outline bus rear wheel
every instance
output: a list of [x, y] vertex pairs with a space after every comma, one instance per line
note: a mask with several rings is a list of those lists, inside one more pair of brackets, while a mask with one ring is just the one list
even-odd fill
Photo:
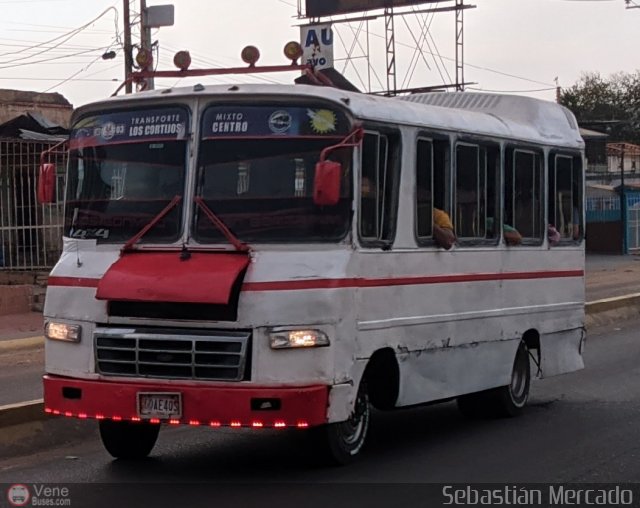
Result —
[[364, 446], [369, 429], [371, 415], [371, 411], [366, 384], [364, 379], [360, 385], [352, 413], [347, 421], [329, 424], [313, 430], [317, 433], [317, 444], [323, 447], [323, 454], [329, 463], [336, 465], [346, 465], [356, 460]]
[[124, 459], [139, 459], [147, 457], [154, 447], [158, 437], [160, 425], [141, 422], [116, 422], [102, 419], [99, 423], [99, 429], [102, 442], [107, 452], [115, 458]]
[[497, 388], [491, 391], [494, 402], [496, 415], [502, 417], [512, 417], [520, 414], [528, 401], [530, 385], [530, 369], [529, 350], [525, 342], [521, 341], [518, 348], [512, 371], [511, 381], [509, 385]]
[[519, 415], [525, 407], [529, 396], [530, 382], [530, 371], [529, 350], [526, 344], [521, 341], [517, 351], [512, 370], [511, 381], [508, 385], [485, 391], [462, 396], [457, 399], [458, 407], [464, 416], [471, 417], [513, 417]]

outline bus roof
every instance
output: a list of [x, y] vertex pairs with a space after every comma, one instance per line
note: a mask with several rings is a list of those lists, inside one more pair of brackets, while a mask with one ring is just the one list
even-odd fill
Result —
[[151, 102], [179, 100], [198, 97], [238, 97], [242, 96], [287, 97], [297, 97], [319, 98], [338, 103], [349, 110], [356, 119], [415, 126], [429, 131], [440, 130], [468, 134], [518, 140], [540, 144], [580, 149], [584, 147], [574, 115], [564, 107], [552, 102], [521, 96], [464, 92], [438, 92], [397, 97], [387, 97], [346, 91], [330, 87], [306, 85], [254, 84], [227, 84], [223, 85], [194, 86], [151, 91], [116, 97], [83, 106], [76, 110], [74, 117], [102, 108], [122, 107], [126, 103], [147, 104]]

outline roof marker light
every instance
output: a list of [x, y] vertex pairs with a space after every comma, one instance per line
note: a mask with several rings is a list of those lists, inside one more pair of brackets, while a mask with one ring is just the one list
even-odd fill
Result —
[[251, 67], [255, 66], [256, 62], [260, 59], [260, 53], [258, 49], [254, 46], [249, 45], [242, 49], [241, 56], [242, 60], [246, 63]]
[[286, 58], [292, 61], [292, 64], [295, 64], [298, 59], [303, 55], [303, 50], [300, 44], [296, 41], [290, 41], [285, 45], [284, 49], [284, 53]]
[[135, 60], [138, 66], [142, 69], [150, 69], [153, 65], [153, 57], [151, 51], [147, 49], [141, 49], [136, 55]]
[[176, 67], [182, 71], [188, 70], [192, 62], [190, 54], [188, 51], [178, 51], [173, 58], [173, 62]]

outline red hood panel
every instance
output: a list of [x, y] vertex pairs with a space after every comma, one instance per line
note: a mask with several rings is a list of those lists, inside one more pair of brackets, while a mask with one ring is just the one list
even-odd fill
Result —
[[139, 252], [124, 254], [109, 268], [98, 284], [96, 298], [102, 300], [116, 300], [123, 301], [228, 304], [234, 283], [250, 262], [248, 254], [216, 253], [192, 253], [189, 259], [181, 261], [179, 252]]

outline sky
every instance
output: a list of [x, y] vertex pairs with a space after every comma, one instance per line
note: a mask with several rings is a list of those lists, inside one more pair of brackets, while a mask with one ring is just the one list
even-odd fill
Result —
[[[634, 72], [639, 68], [640, 8], [627, 9], [623, 0], [465, 0], [465, 4], [477, 6], [464, 12], [464, 76], [468, 89], [512, 93], [554, 100], [556, 81], [562, 87], [571, 87], [586, 72], [598, 72], [605, 77], [618, 72]], [[110, 96], [122, 81], [124, 70], [122, 46], [122, 0], [0, 0], [0, 88], [62, 93], [75, 107]], [[192, 68], [230, 67], [241, 66], [240, 51], [249, 43], [259, 48], [262, 55], [258, 65], [277, 65], [287, 63], [281, 51], [286, 42], [299, 39], [301, 21], [297, 17], [297, 0], [173, 0], [175, 8], [175, 25], [154, 30], [153, 37], [159, 44], [158, 69], [173, 69], [172, 58], [176, 50], [189, 50], [193, 60]], [[396, 38], [396, 82], [398, 88], [440, 85], [455, 82], [455, 17], [452, 11], [433, 15], [415, 14], [395, 18]], [[379, 18], [363, 24], [357, 22], [336, 24], [334, 38], [335, 66], [362, 90], [379, 90], [386, 86], [384, 22]], [[232, 76], [157, 80], [157, 88], [203, 83], [258, 82], [291, 83], [296, 73], [253, 76]], [[429, 25], [428, 46], [422, 43], [422, 52], [416, 52], [422, 27]], [[109, 49], [116, 51], [116, 59], [104, 61], [100, 56]], [[369, 45], [371, 67], [367, 67], [363, 49]], [[171, 0], [147, 0], [147, 5], [168, 4]], [[132, 10], [137, 11], [138, 0], [131, 0]], [[453, 5], [451, 0], [440, 5]]]

